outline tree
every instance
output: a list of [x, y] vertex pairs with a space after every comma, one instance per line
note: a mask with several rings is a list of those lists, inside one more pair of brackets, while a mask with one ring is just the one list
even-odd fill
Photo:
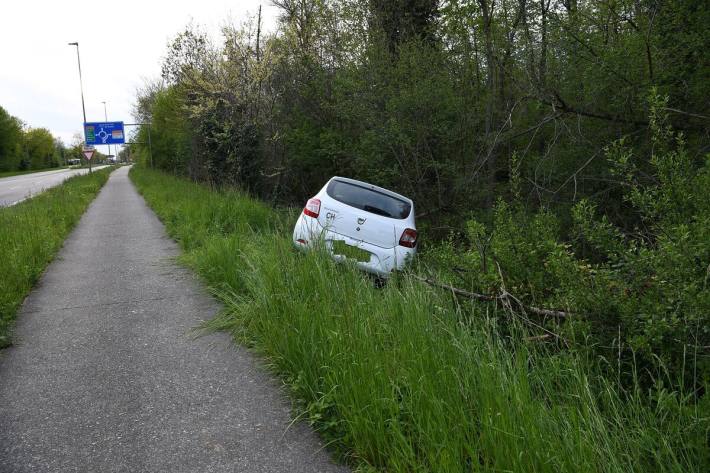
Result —
[[55, 150], [54, 155], [54, 161], [61, 166], [66, 165], [67, 161], [67, 148], [61, 138], [55, 138], [54, 141]]
[[395, 188], [415, 198], [422, 213], [440, 216], [435, 210], [447, 207], [457, 213], [491, 207], [498, 197], [516, 193], [532, 207], [568, 208], [584, 196], [598, 196], [603, 211], [628, 224], [618, 182], [601, 156], [606, 145], [628, 134], [632, 146], [649, 147], [647, 91], [654, 85], [669, 99], [670, 120], [699, 155], [708, 145], [708, 114], [707, 58], [700, 53], [710, 48], [706, 10], [687, 0], [665, 2], [565, 0], [274, 0], [281, 13], [278, 32], [262, 38], [259, 20], [249, 19], [240, 27], [223, 27], [221, 42], [213, 42], [195, 26], [188, 26], [170, 45], [163, 69], [164, 84], [154, 83], [139, 94], [137, 117], [141, 122], [156, 115], [154, 155], [159, 166], [200, 179], [243, 186], [265, 197], [299, 202], [333, 174], [345, 174]]
[[25, 157], [28, 161], [30, 169], [40, 169], [58, 166], [58, 163], [55, 157], [55, 147], [54, 138], [50, 132], [44, 128], [31, 128], [25, 134], [24, 144], [25, 150]]
[[414, 40], [421, 40], [429, 43], [433, 42], [436, 36], [435, 31], [435, 21], [439, 14], [439, 0], [370, 0], [371, 23], [374, 28], [379, 30], [383, 33], [388, 49], [392, 54], [396, 54], [399, 46]]
[[4, 108], [0, 107], [0, 171], [9, 171], [19, 169], [22, 158], [22, 142], [23, 138], [22, 125], [20, 120], [8, 114]]

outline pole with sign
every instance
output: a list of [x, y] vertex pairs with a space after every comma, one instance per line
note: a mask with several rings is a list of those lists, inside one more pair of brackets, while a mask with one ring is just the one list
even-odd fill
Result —
[[85, 139], [86, 145], [100, 145], [121, 144], [125, 144], [124, 127], [123, 122], [89, 122], [84, 123]]
[[82, 151], [85, 157], [88, 161], [90, 170], [91, 170], [91, 160], [95, 151], [95, 148], [91, 147], [84, 147]]
[[124, 123], [122, 122], [84, 122], [84, 128], [85, 142], [86, 146], [84, 150], [84, 154], [89, 160], [91, 170], [91, 158], [87, 153], [90, 148], [93, 157], [93, 147], [96, 145], [125, 144]]

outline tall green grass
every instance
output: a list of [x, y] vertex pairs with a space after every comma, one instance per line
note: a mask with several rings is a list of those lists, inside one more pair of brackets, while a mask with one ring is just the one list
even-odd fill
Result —
[[226, 304], [225, 313], [208, 323], [210, 328], [230, 331], [240, 341], [260, 352], [291, 389], [301, 418], [310, 422], [343, 460], [365, 471], [422, 472], [463, 472], [482, 471], [549, 472], [708, 471], [708, 411], [705, 405], [658, 387], [652, 392], [619, 392], [615, 384], [599, 375], [592, 360], [564, 351], [551, 352], [533, 342], [525, 342], [523, 327], [501, 337], [493, 307], [458, 302], [447, 294], [421, 285], [404, 275], [393, 280], [383, 289], [376, 289], [370, 280], [350, 267], [335, 264], [326, 256], [318, 254], [301, 255], [290, 247], [292, 216], [285, 215], [234, 191], [214, 191], [200, 185], [142, 169], [133, 169], [130, 176], [184, 250], [184, 261], [196, 270]]
[[88, 175], [73, 177], [67, 180], [61, 185], [11, 207], [0, 208], [0, 349], [11, 344], [11, 329], [17, 310], [24, 299], [63, 243], [64, 240], [108, 178], [111, 169], [104, 169]]

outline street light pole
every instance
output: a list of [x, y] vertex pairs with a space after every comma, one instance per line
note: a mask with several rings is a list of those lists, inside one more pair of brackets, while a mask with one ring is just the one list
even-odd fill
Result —
[[[71, 46], [76, 46], [77, 57], [79, 74], [82, 106], [83, 118], [85, 124], [86, 122], [85, 103], [83, 93], [83, 86], [81, 70], [80, 62], [79, 47], [79, 42], [71, 42], [67, 44]], [[91, 172], [91, 161], [89, 158], [89, 172]], [[82, 123], [82, 129], [84, 126]]]
[[[106, 102], [104, 101], [102, 101], [103, 105], [104, 105], [105, 119], [106, 123], [108, 121], [107, 119]], [[111, 146], [109, 143], [108, 147], [108, 151], [109, 157], [110, 160], [111, 152]]]

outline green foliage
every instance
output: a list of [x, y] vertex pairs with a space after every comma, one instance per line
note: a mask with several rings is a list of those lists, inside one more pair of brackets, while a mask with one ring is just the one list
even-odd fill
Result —
[[56, 151], [54, 138], [48, 130], [43, 128], [33, 128], [25, 132], [24, 141], [25, 150], [28, 167], [32, 169], [43, 169], [51, 167], [55, 167], [59, 165], [56, 159]]
[[[210, 182], [236, 184], [264, 198], [301, 203], [334, 174], [359, 178], [404, 192], [437, 224], [449, 217], [437, 211], [445, 208], [460, 216], [479, 207], [491, 208], [497, 197], [513, 193], [532, 206], [567, 210], [582, 197], [596, 198], [601, 211], [620, 223], [628, 218], [613, 168], [602, 159], [606, 145], [624, 136], [641, 154], [649, 154], [647, 91], [654, 86], [670, 100], [662, 107], [673, 112], [669, 123], [685, 132], [685, 139], [695, 150], [707, 145], [707, 101], [700, 100], [707, 81], [701, 80], [708, 61], [696, 54], [710, 47], [710, 37], [702, 26], [707, 13], [689, 1], [639, 3], [626, 0], [604, 3], [582, 0], [557, 3], [477, 0], [429, 1], [311, 0], [276, 4], [282, 13], [279, 32], [265, 36], [253, 17], [239, 27], [224, 27], [222, 41], [214, 44], [201, 29], [190, 25], [170, 43], [163, 67], [165, 94], [177, 97], [177, 106], [165, 107], [155, 84], [138, 93], [139, 115], [180, 123], [178, 127], [162, 127], [165, 144], [154, 149], [156, 167]], [[667, 71], [682, 70], [682, 79]], [[145, 143], [137, 146], [147, 155]]]
[[0, 208], [0, 349], [11, 344], [11, 326], [18, 309], [24, 299], [61, 246], [64, 240], [108, 178], [111, 169], [104, 169], [91, 174], [71, 178], [61, 185], [48, 190], [37, 196], [10, 207]]
[[[625, 197], [639, 217], [639, 225], [629, 232], [616, 227], [605, 218], [597, 219], [593, 205], [583, 200], [576, 206], [574, 214], [580, 237], [600, 255], [600, 263], [596, 269], [600, 283], [589, 290], [599, 292], [586, 310], [593, 314], [602, 307], [595, 302], [605, 300], [605, 310], [614, 314], [622, 340], [618, 341], [632, 350], [637, 363], [641, 360], [654, 373], [667, 369], [672, 382], [695, 391], [710, 374], [710, 298], [707, 284], [710, 265], [710, 205], [707, 198], [710, 185], [710, 155], [700, 168], [695, 167], [687, 152], [681, 135], [675, 135], [664, 123], [664, 115], [659, 112], [659, 101], [654, 96], [651, 120], [654, 148], [648, 160], [635, 160], [621, 141], [608, 149], [608, 158], [620, 172], [628, 190]], [[645, 162], [647, 170], [641, 171], [635, 161]], [[599, 330], [611, 328], [603, 325]]]
[[22, 122], [17, 118], [10, 115], [0, 106], [0, 171], [11, 171], [36, 170], [56, 167], [64, 163], [63, 146], [60, 141], [56, 140], [46, 128], [30, 128], [24, 131]]
[[[208, 328], [228, 330], [267, 358], [271, 367], [284, 379], [297, 402], [300, 417], [312, 424], [344, 460], [364, 471], [417, 471], [456, 472], [479, 471], [554, 472], [705, 471], [710, 463], [705, 437], [708, 428], [707, 403], [658, 385], [646, 394], [638, 388], [625, 392], [599, 369], [594, 358], [581, 350], [553, 350], [525, 339], [528, 331], [517, 323], [502, 324], [507, 313], [488, 305], [453, 300], [451, 295], [423, 285], [403, 274], [378, 290], [367, 277], [318, 253], [303, 255], [291, 248], [290, 233], [295, 215], [278, 212], [231, 190], [216, 190], [137, 167], [129, 175], [185, 252], [182, 258], [208, 282], [226, 306], [222, 315], [208, 322]], [[498, 262], [506, 276], [515, 265], [549, 261], [547, 272], [560, 278], [573, 258], [568, 248], [556, 242], [558, 229], [549, 213], [543, 212], [519, 223], [523, 211], [501, 202], [496, 212], [496, 230], [489, 246], [502, 255]], [[489, 240], [485, 226], [472, 220], [468, 226], [471, 239]], [[538, 268], [530, 268], [527, 278], [540, 285], [526, 288], [531, 295], [545, 284]], [[509, 289], [527, 290], [511, 273]], [[525, 235], [515, 235], [514, 228], [522, 229]], [[473, 253], [464, 257], [480, 262]]]
[[151, 202], [175, 201], [175, 205], [165, 206], [159, 214], [169, 233], [188, 251], [204, 246], [213, 235], [226, 235], [245, 232], [247, 228], [257, 231], [267, 228], [274, 223], [272, 213], [267, 206], [253, 202], [245, 194], [233, 189], [225, 189], [218, 200], [210, 199], [215, 193], [201, 184], [182, 182], [181, 195], [172, 195], [175, 179], [161, 173], [144, 170], [137, 172], [131, 171], [131, 177], [138, 186], [146, 199]]
[[572, 229], [564, 233], [558, 216], [545, 208], [532, 212], [518, 201], [511, 203], [500, 200], [496, 204], [492, 221], [488, 227], [474, 218], [467, 222], [468, 249], [464, 253], [449, 244], [432, 246], [425, 254], [426, 263], [442, 269], [447, 280], [470, 290], [491, 294], [511, 293], [524, 305], [564, 309], [573, 315], [572, 320], [562, 325], [550, 323], [546, 327], [572, 340], [571, 348], [589, 352], [601, 360], [617, 360], [609, 365], [608, 374], [630, 389], [638, 383], [647, 388], [661, 382], [682, 393], [702, 396], [710, 373], [710, 292], [707, 287], [710, 270], [710, 158], [699, 168], [691, 161], [681, 135], [676, 135], [664, 123], [663, 102], [653, 95], [651, 121], [653, 146], [650, 157], [638, 156], [620, 140], [607, 148], [607, 157], [614, 174], [623, 182], [631, 224], [616, 225], [605, 215], [599, 215], [598, 205], [584, 198], [571, 208]]
[[396, 55], [399, 46], [413, 40], [422, 40], [433, 41], [435, 34], [434, 24], [438, 14], [438, 1], [434, 0], [369, 0], [372, 21], [381, 31], [389, 50]]
[[11, 171], [20, 169], [20, 165], [22, 158], [22, 123], [16, 118], [11, 116], [0, 106], [0, 171]]
[[[604, 376], [606, 381], [592, 383], [591, 397], [603, 397], [609, 389], [619, 397], [582, 422], [628, 422], [609, 413], [616, 409], [650, 409], [656, 403], [692, 401], [707, 406], [709, 301], [708, 122], [708, 10], [689, 0], [659, 2], [574, 0], [561, 2], [502, 0], [393, 1], [357, 0], [277, 1], [281, 15], [278, 32], [264, 36], [254, 18], [238, 28], [225, 27], [221, 44], [214, 45], [200, 30], [190, 27], [170, 45], [164, 71], [165, 86], [148, 88], [139, 94], [139, 113], [153, 119], [155, 167], [218, 186], [233, 185], [263, 199], [299, 205], [333, 175], [351, 176], [398, 191], [414, 199], [424, 243], [420, 265], [456, 287], [504, 297], [487, 310], [496, 323], [494, 335], [514, 339], [507, 347], [516, 354], [520, 319], [533, 336], [554, 333], [550, 358], [536, 354], [534, 363], [554, 363], [565, 356], [583, 365], [578, 378]], [[266, 266], [274, 262], [246, 249], [256, 280], [222, 265], [210, 248], [219, 248], [230, 268], [240, 266], [234, 254], [250, 246], [250, 233], [204, 235], [209, 210], [195, 207], [194, 223], [178, 224], [187, 249], [197, 252], [192, 261], [215, 285], [224, 282], [241, 297], [250, 284], [300, 297], [301, 285], [282, 286]], [[318, 393], [308, 404], [309, 416], [332, 420], [335, 394], [317, 384], [317, 376], [288, 368], [292, 383]], [[395, 465], [377, 457], [372, 444], [356, 450], [372, 464], [387, 469], [418, 470], [410, 460], [422, 452], [406, 430]], [[564, 322], [534, 318], [524, 307], [561, 309], [574, 315]], [[301, 307], [271, 307], [253, 293], [248, 300], [265, 314], [305, 313]], [[480, 315], [447, 306], [438, 298], [435, 305], [459, 319]], [[634, 468], [661, 460], [649, 453], [634, 458]], [[562, 381], [546, 379], [574, 396], [585, 397]], [[445, 464], [426, 460], [421, 469], [446, 469]], [[471, 461], [471, 469], [492, 467], [485, 458]], [[271, 253], [285, 250], [268, 238], [263, 244]], [[330, 287], [301, 275], [295, 265], [293, 270], [323, 292]], [[434, 313], [439, 310], [418, 299], [406, 299]], [[255, 315], [239, 319], [244, 325], [259, 324]], [[700, 433], [687, 444], [702, 445]], [[169, 218], [181, 221], [177, 206]], [[526, 468], [496, 463], [496, 468]], [[527, 470], [545, 469], [533, 462]], [[346, 308], [351, 299], [336, 300]], [[600, 434], [599, 446], [610, 441]], [[401, 414], [390, 412], [389, 423]]]
[[182, 112], [182, 97], [178, 90], [170, 88], [158, 91], [152, 96], [151, 111], [151, 128], [140, 128], [136, 141], [147, 144], [141, 150], [140, 159], [147, 163], [151, 158], [151, 152], [154, 161], [154, 165], [178, 173], [186, 173], [189, 157], [192, 151], [188, 129], [189, 125]]

